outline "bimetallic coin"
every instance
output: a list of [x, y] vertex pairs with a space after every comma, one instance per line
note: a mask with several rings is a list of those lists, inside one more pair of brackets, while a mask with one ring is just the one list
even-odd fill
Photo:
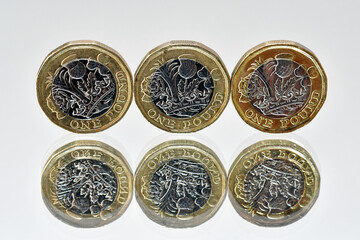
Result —
[[224, 199], [226, 190], [226, 176], [225, 171], [219, 159], [213, 151], [198, 142], [186, 140], [175, 140], [162, 143], [151, 150], [146, 154], [137, 169], [135, 176], [135, 186], [136, 198], [143, 211], [149, 218], [158, 223], [167, 227], [180, 228], [191, 227], [196, 226], [204, 222], [213, 216], [221, 205]]
[[101, 142], [89, 140], [81, 140], [72, 142], [58, 149], [52, 154], [45, 166], [42, 175], [42, 194], [44, 202], [52, 214], [62, 221], [73, 226], [87, 228], [98, 227], [108, 223], [118, 218], [126, 209], [131, 200], [132, 196], [133, 177], [130, 167], [121, 153], [109, 146]]
[[325, 73], [315, 55], [308, 49], [297, 43], [289, 41], [270, 41], [261, 44], [248, 51], [240, 60], [234, 70], [232, 76], [232, 99], [235, 106], [242, 119], [251, 126], [265, 132], [279, 133], [292, 131], [303, 126], [312, 120], [321, 108], [326, 98], [327, 85], [327, 81]]
[[236, 159], [230, 169], [228, 178], [229, 194], [230, 199], [235, 209], [242, 217], [248, 221], [261, 226], [274, 227], [287, 225], [298, 220], [306, 214], [311, 208], [318, 197], [320, 184], [320, 177], [316, 166], [310, 155], [306, 150], [294, 143], [286, 140], [265, 140], [254, 144], [242, 151]]
[[219, 117], [228, 102], [229, 96], [229, 77], [224, 65], [221, 60], [215, 52], [207, 47], [199, 43], [190, 41], [172, 41], [159, 46], [148, 53], [139, 66], [135, 74], [135, 99], [138, 106], [144, 116], [149, 122], [162, 129], [171, 132], [191, 132], [199, 130], [209, 125]]
[[71, 41], [57, 48], [48, 55], [40, 68], [37, 79], [37, 90], [38, 100], [41, 107], [50, 120], [59, 126], [76, 133], [89, 133], [101, 131], [109, 127], [121, 119], [126, 112], [131, 102], [132, 96], [132, 76], [130, 71], [124, 60], [117, 52], [103, 44], [93, 41]]

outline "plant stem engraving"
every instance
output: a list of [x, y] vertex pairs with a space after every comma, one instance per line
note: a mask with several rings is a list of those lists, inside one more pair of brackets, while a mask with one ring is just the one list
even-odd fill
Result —
[[210, 197], [211, 187], [210, 177], [204, 168], [199, 164], [188, 160], [176, 159], [165, 163], [155, 172], [151, 179], [149, 193], [153, 202], [157, 207], [160, 210], [164, 213], [171, 215], [182, 216], [189, 215], [202, 208]]
[[255, 211], [261, 215], [266, 215], [279, 213], [292, 207], [300, 200], [304, 190], [304, 178], [299, 168], [294, 164], [284, 160], [267, 160], [253, 167], [247, 174], [244, 180], [244, 190], [245, 199], [249, 204], [248, 211]]
[[108, 207], [114, 200], [117, 193], [117, 180], [114, 172], [104, 163], [96, 160], [85, 159], [81, 160], [77, 160], [68, 164], [59, 171], [56, 181], [56, 191], [57, 197], [63, 206], [72, 212], [79, 214], [97, 214]]
[[106, 112], [112, 105], [116, 96], [116, 86], [114, 78], [112, 74], [107, 67], [95, 61], [86, 59], [78, 59], [65, 64], [55, 75], [52, 85], [52, 94], [56, 105], [62, 112], [72, 117], [79, 119], [92, 119], [100, 116]]
[[310, 95], [311, 81], [307, 72], [304, 67], [293, 61], [288, 59], [276, 59], [265, 62], [257, 67], [252, 74], [247, 86], [247, 90], [248, 98], [253, 107], [266, 116], [276, 118], [286, 117], [292, 115], [300, 110], [304, 106]]
[[152, 100], [159, 110], [169, 116], [177, 118], [190, 118], [200, 113], [207, 107], [211, 100], [213, 95], [214, 83], [210, 73], [204, 66], [195, 60], [190, 58], [192, 56], [182, 55], [176, 59], [172, 59], [161, 65], [153, 74], [149, 83], [149, 94]]

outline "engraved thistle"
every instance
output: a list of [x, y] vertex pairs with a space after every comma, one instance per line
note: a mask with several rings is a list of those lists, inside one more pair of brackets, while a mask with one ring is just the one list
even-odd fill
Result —
[[[263, 62], [261, 59], [252, 64], [253, 73], [248, 77], [243, 79], [238, 85], [247, 83], [246, 89], [248, 100], [252, 105], [256, 109], [264, 115], [269, 117], [280, 118], [290, 116], [300, 110], [305, 104], [309, 97], [311, 88], [311, 81], [309, 75], [303, 66], [293, 61], [290, 55], [286, 54], [280, 54], [273, 59], [269, 59]], [[281, 57], [290, 57], [290, 58], [283, 58]], [[241, 97], [240, 101], [243, 101]], [[242, 93], [241, 88], [240, 91]]]
[[149, 83], [144, 87], [149, 89], [142, 89], [143, 93], [148, 95], [153, 103], [164, 113], [169, 116], [179, 118], [188, 118], [198, 114], [207, 107], [213, 95], [214, 83], [210, 73], [205, 67], [194, 59], [194, 56], [188, 54], [184, 54], [175, 59], [170, 60], [156, 68], [150, 79], [144, 79]]
[[81, 59], [79, 60], [75, 60], [65, 64], [57, 73], [54, 78], [52, 86], [52, 93], [55, 103], [62, 112], [72, 117], [80, 119], [90, 119], [98, 117], [105, 113], [112, 105], [115, 99], [116, 93], [116, 87], [114, 77], [107, 67], [93, 60]]
[[211, 190], [210, 176], [200, 164], [187, 160], [175, 159], [166, 163], [157, 170], [151, 178], [150, 185], [149, 194], [153, 202], [157, 207], [158, 209], [167, 214], [179, 216], [183, 216], [191, 214], [204, 206], [209, 198]]
[[79, 214], [97, 214], [108, 207], [114, 200], [117, 193], [117, 180], [113, 171], [105, 164], [99, 161], [85, 159], [83, 160], [77, 160], [60, 169], [56, 181], [56, 194], [58, 199], [62, 205], [72, 212]]
[[244, 191], [244, 199], [248, 204], [246, 207], [249, 212], [255, 211], [261, 215], [266, 215], [280, 213], [292, 207], [300, 200], [304, 190], [304, 179], [302, 173], [296, 165], [287, 161], [281, 160], [267, 160], [253, 167], [247, 174], [244, 180], [243, 193]]

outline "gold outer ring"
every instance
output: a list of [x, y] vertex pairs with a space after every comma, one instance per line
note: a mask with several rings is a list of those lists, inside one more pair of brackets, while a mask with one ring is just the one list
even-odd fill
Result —
[[[192, 41], [170, 41], [159, 46], [150, 51], [141, 62], [135, 74], [135, 82], [134, 87], [136, 103], [144, 117], [152, 124], [159, 128], [169, 132], [178, 132], [180, 133], [197, 131], [206, 127], [213, 123], [221, 114], [228, 102], [230, 93], [230, 78], [225, 66], [219, 56], [211, 49], [200, 43]], [[171, 59], [175, 59], [184, 54], [192, 56], [209, 71], [214, 81], [214, 92], [211, 100], [205, 109], [195, 116], [188, 118], [177, 118], [169, 116], [159, 110], [152, 100], [149, 93], [149, 83], [154, 73], [158, 68]]]
[[[271, 227], [285, 226], [298, 220], [304, 216], [311, 208], [318, 197], [320, 185], [320, 176], [317, 168], [309, 153], [305, 149], [290, 141], [284, 140], [263, 140], [252, 145], [242, 151], [235, 160], [230, 169], [228, 177], [229, 197], [232, 204], [238, 213], [246, 220], [257, 225]], [[246, 198], [244, 188], [244, 182], [247, 175], [253, 167], [269, 159], [284, 160], [296, 165], [301, 172], [304, 179], [304, 191], [297, 203], [291, 207], [283, 211], [275, 213], [270, 211], [266, 214], [256, 209]], [[252, 204], [257, 204], [257, 201]]]
[[[189, 140], [171, 140], [163, 143], [155, 147], [145, 154], [135, 173], [135, 195], [138, 202], [143, 211], [150, 219], [159, 224], [167, 227], [178, 228], [194, 227], [203, 223], [212, 217], [217, 211], [221, 205], [225, 197], [227, 180], [224, 168], [217, 156], [211, 149], [197, 142]], [[174, 159], [179, 159], [190, 160], [201, 165], [210, 176], [211, 186], [211, 191], [207, 202], [198, 210], [190, 214], [180, 216], [168, 213], [160, 209], [154, 202], [149, 194], [150, 186], [150, 181], [155, 172], [165, 163]]]
[[[114, 221], [122, 215], [131, 201], [133, 188], [133, 177], [131, 169], [123, 155], [115, 149], [104, 143], [92, 140], [79, 140], [67, 144], [56, 150], [49, 158], [43, 170], [41, 181], [42, 197], [45, 204], [51, 213], [60, 220], [72, 226], [83, 228], [90, 228], [99, 227]], [[107, 208], [96, 214], [78, 214], [71, 211], [64, 206], [59, 200], [56, 193], [56, 180], [60, 170], [70, 163], [82, 159], [88, 159], [100, 161], [106, 164], [112, 170], [116, 177], [117, 181], [117, 194], [113, 202]]]
[[[278, 40], [280, 41], [269, 41], [258, 45], [246, 52], [236, 65], [231, 77], [232, 99], [234, 105], [241, 118], [249, 125], [257, 129], [265, 132], [278, 133], [291, 132], [307, 124], [316, 116], [323, 104], [326, 98], [327, 86], [327, 79], [324, 71], [316, 56], [308, 49], [300, 44], [292, 41]], [[255, 109], [249, 101], [247, 88], [249, 80], [257, 67], [264, 63], [277, 57], [281, 58], [283, 57], [287, 58], [290, 57], [304, 68], [311, 80], [311, 88], [309, 97], [301, 109], [292, 115], [280, 118], [275, 118], [267, 117], [259, 111]]]
[[[52, 122], [61, 127], [72, 132], [79, 133], [92, 133], [104, 130], [116, 123], [122, 118], [130, 106], [132, 98], [132, 75], [129, 68], [121, 55], [111, 48], [99, 42], [87, 40], [81, 40], [77, 41], [72, 41], [64, 44], [54, 50], [46, 57], [39, 70], [37, 78], [37, 91], [38, 101], [43, 111]], [[97, 118], [83, 120], [72, 117], [62, 112], [56, 104], [52, 94], [52, 85], [54, 77], [63, 65], [77, 59], [89, 59], [94, 60], [102, 64], [108, 68], [114, 77], [116, 85], [116, 93], [115, 100], [111, 107], [103, 114]]]

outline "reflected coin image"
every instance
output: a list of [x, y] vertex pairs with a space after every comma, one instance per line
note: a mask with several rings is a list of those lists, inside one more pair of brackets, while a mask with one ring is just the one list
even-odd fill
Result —
[[120, 120], [126, 112], [132, 100], [132, 75], [126, 63], [116, 51], [101, 43], [93, 41], [84, 41], [72, 41], [64, 44], [53, 51], [47, 56], [39, 70], [37, 78], [37, 94], [39, 103], [43, 111], [52, 122], [63, 128], [76, 133], [92, 133], [101, 131], [111, 126]]
[[169, 132], [192, 132], [197, 131], [206, 127], [215, 121], [221, 114], [228, 102], [230, 91], [230, 79], [223, 63], [220, 58], [214, 51], [202, 44], [191, 41], [171, 41], [159, 46], [148, 53], [140, 64], [135, 74], [135, 83], [134, 87], [136, 103], [144, 116], [148, 121], [159, 128]]
[[224, 168], [220, 161], [214, 152], [205, 146], [197, 142], [188, 140], [175, 140], [165, 142], [152, 149], [146, 154], [136, 170], [135, 177], [135, 192], [137, 201], [144, 212], [151, 220], [166, 227], [179, 228], [193, 227], [201, 224], [213, 216], [221, 205], [225, 197], [226, 187], [226, 176]]
[[320, 184], [320, 176], [316, 166], [309, 153], [304, 149], [295, 143], [285, 140], [265, 140], [256, 143], [243, 150], [235, 160], [230, 169], [228, 177], [229, 195], [231, 202], [238, 213], [246, 220], [257, 225], [271, 227], [285, 226], [298, 220], [304, 216], [311, 208], [318, 197]]
[[98, 141], [90, 140], [80, 140], [69, 143], [55, 151], [48, 160], [43, 170], [41, 182], [42, 194], [45, 204], [51, 213], [60, 220], [75, 227], [88, 228], [98, 227], [111, 222], [120, 217], [126, 209], [132, 198], [133, 176], [130, 168], [126, 160], [118, 151], [106, 144]]
[[327, 89], [327, 79], [324, 71], [315, 55], [307, 48], [297, 43], [289, 41], [268, 41], [257, 46], [247, 52], [239, 61], [232, 74], [232, 100], [236, 109], [244, 121], [251, 126], [261, 131], [275, 133], [289, 132], [298, 129], [311, 121], [319, 111], [325, 101]]

